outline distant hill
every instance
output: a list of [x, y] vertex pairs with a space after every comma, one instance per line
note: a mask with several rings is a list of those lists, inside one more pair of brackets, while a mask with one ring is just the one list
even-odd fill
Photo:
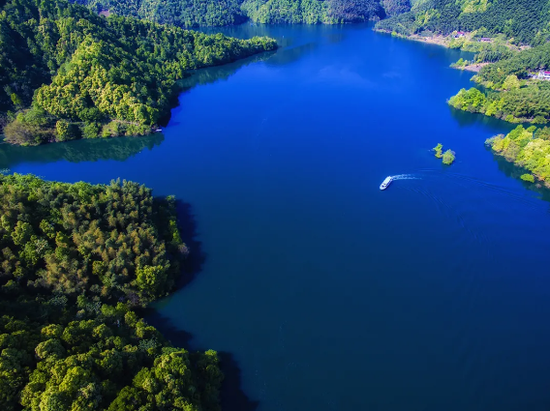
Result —
[[330, 24], [345, 22], [357, 22], [383, 19], [389, 16], [393, 16], [410, 10], [410, 0], [75, 0], [81, 4], [88, 5], [98, 13], [109, 12], [124, 16], [132, 16], [159, 23], [165, 23], [187, 28], [203, 26], [222, 26], [239, 24], [249, 19], [255, 22], [272, 24], [283, 23]]
[[467, 31], [480, 30], [486, 32], [488, 36], [501, 33], [518, 43], [534, 45], [544, 44], [550, 37], [550, 2], [546, 0], [416, 0], [411, 11], [380, 22], [377, 27], [384, 30], [394, 31], [403, 35], [418, 34], [424, 32], [431, 32], [437, 34], [449, 34], [455, 31]]

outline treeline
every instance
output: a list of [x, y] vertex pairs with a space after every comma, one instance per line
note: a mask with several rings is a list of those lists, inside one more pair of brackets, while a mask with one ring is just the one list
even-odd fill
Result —
[[508, 76], [514, 75], [521, 79], [528, 79], [530, 74], [539, 70], [550, 68], [550, 42], [546, 44], [529, 49], [524, 50], [509, 57], [487, 66], [482, 69], [475, 79], [478, 82], [491, 89], [502, 89], [502, 85]]
[[505, 82], [506, 89], [502, 91], [493, 91], [489, 90], [484, 93], [476, 88], [472, 88], [468, 90], [464, 89], [460, 90], [458, 94], [449, 99], [449, 104], [455, 108], [474, 113], [478, 113], [499, 118], [512, 123], [530, 122], [536, 124], [543, 124], [550, 121], [550, 83], [546, 81], [537, 81], [523, 87], [516, 76], [511, 75]]
[[[330, 1], [316, 0], [245, 0], [242, 5], [242, 9], [246, 16], [255, 22], [270, 24], [291, 24], [293, 23], [320, 24], [318, 23], [331, 24], [339, 22], [330, 12]], [[367, 0], [371, 3], [375, 2], [372, 0]], [[376, 2], [377, 6], [380, 3]]]
[[138, 316], [134, 309], [165, 295], [172, 287], [188, 250], [181, 240], [177, 226], [173, 199], [154, 199], [150, 189], [131, 182], [113, 182], [109, 185], [67, 184], [44, 181], [34, 176], [0, 175], [0, 240], [1, 244], [0, 301], [0, 406], [2, 410], [62, 411], [95, 410], [219, 410], [218, 392], [222, 377], [215, 352], [193, 353], [171, 347], [158, 331]]
[[550, 188], [550, 164], [547, 159], [550, 158], [550, 127], [539, 128], [532, 126], [526, 129], [520, 125], [506, 136], [502, 135], [496, 136], [487, 140], [486, 144], [492, 149], [495, 154], [502, 156], [508, 161], [513, 163], [527, 170], [531, 174], [525, 174], [521, 176], [522, 180], [533, 182], [538, 181]]
[[461, 63], [456, 64], [457, 68], [462, 64], [494, 63], [506, 59], [512, 58], [519, 52], [518, 48], [513, 46], [505, 39], [503, 35], [500, 35], [491, 39], [491, 42], [482, 41], [483, 37], [482, 31], [478, 32], [476, 31], [465, 36], [457, 38], [451, 38], [449, 41], [449, 48], [454, 49], [458, 49], [469, 52], [474, 53], [474, 58], [470, 61], [465, 61], [461, 59]]
[[531, 78], [533, 74], [538, 74], [538, 71], [550, 68], [550, 43], [544, 45], [514, 53], [510, 57], [484, 67], [473, 79], [485, 87], [483, 92], [475, 88], [468, 90], [461, 90], [457, 95], [452, 97], [449, 102], [454, 108], [472, 112], [476, 112], [503, 119], [510, 122], [531, 122], [537, 124], [542, 124], [550, 121], [550, 82]]
[[170, 103], [178, 89], [176, 81], [182, 78], [187, 70], [227, 63], [256, 53], [277, 48], [275, 41], [267, 38], [240, 40], [218, 34], [208, 35], [130, 18], [113, 16], [108, 18], [101, 17], [82, 6], [71, 4], [64, 0], [41, 2], [37, 0], [10, 0], [2, 8], [3, 12], [0, 16], [0, 111], [20, 111], [8, 116], [9, 123], [4, 129], [6, 140], [13, 144], [31, 145], [54, 141], [65, 141], [73, 139], [147, 134], [160, 118], [169, 113]]
[[164, 24], [170, 24], [186, 28], [192, 28], [202, 26], [223, 26], [239, 24], [245, 21], [246, 17], [241, 8], [242, 0], [76, 0], [75, 2], [89, 6], [93, 10], [98, 13], [112, 13], [122, 16], [130, 16]]
[[349, 22], [361, 22], [371, 20], [377, 20], [385, 18], [387, 13], [397, 14], [411, 8], [408, 0], [359, 0], [355, 1], [345, 0], [245, 0], [242, 6], [243, 11], [252, 21], [269, 24], [278, 23], [297, 23], [316, 24], [320, 23], [331, 24]]
[[187, 28], [203, 26], [222, 26], [239, 24], [248, 19], [254, 22], [273, 24], [283, 23], [330, 24], [383, 19], [387, 16], [393, 16], [410, 10], [410, 0], [204, 0], [77, 0], [81, 3], [88, 5], [97, 12], [110, 12], [121, 15], [132, 16], [160, 23], [166, 23]]
[[411, 11], [378, 23], [377, 28], [404, 35], [419, 34], [437, 34], [448, 35], [456, 31], [464, 31], [468, 32], [483, 29], [488, 37], [502, 33], [508, 38], [519, 44], [541, 45], [547, 42], [550, 37], [550, 4], [545, 0], [459, 0], [426, 0], [416, 2]]

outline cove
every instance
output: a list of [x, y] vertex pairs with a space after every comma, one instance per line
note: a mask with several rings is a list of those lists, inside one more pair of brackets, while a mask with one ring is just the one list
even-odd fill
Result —
[[[158, 195], [173, 194], [190, 205], [197, 227], [196, 245], [205, 255], [200, 271], [190, 283], [156, 306], [160, 316], [175, 328], [190, 332], [192, 348], [208, 348], [231, 353], [241, 369], [242, 389], [258, 411], [322, 410], [544, 410], [550, 405], [550, 327], [550, 281], [548, 274], [549, 204], [510, 175], [510, 170], [484, 147], [484, 139], [512, 128], [505, 123], [451, 110], [445, 100], [468, 85], [471, 74], [453, 70], [448, 66], [462, 56], [460, 52], [374, 33], [369, 25], [322, 26], [269, 26], [247, 25], [224, 30], [234, 36], [271, 35], [282, 45], [278, 52], [202, 71], [184, 81], [185, 89], [162, 136], [79, 142], [29, 148], [0, 146], [0, 167], [62, 181], [106, 182], [117, 177], [145, 183]], [[457, 152], [453, 166], [444, 168], [429, 150], [438, 143]], [[400, 176], [382, 193], [377, 187], [388, 174]]]

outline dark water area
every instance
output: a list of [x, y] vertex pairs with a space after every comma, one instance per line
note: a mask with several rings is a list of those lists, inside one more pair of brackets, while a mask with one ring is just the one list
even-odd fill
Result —
[[[156, 306], [158, 319], [173, 330], [174, 338], [194, 348], [210, 348], [223, 352], [230, 382], [225, 386], [243, 391], [224, 400], [227, 410], [287, 411], [292, 410], [421, 410], [425, 411], [542, 410], [550, 409], [550, 279], [547, 272], [550, 224], [549, 203], [517, 179], [509, 168], [484, 147], [485, 139], [513, 127], [502, 122], [450, 109], [445, 101], [463, 87], [469, 87], [471, 74], [448, 68], [461, 56], [460, 52], [374, 33], [365, 25], [329, 27], [247, 25], [225, 30], [241, 37], [262, 34], [276, 37], [282, 47], [275, 53], [199, 72], [187, 82], [162, 137], [69, 143], [29, 149], [0, 146], [1, 167], [63, 181], [105, 182], [118, 177], [146, 183], [158, 195], [172, 194], [184, 201], [196, 232], [191, 249], [200, 250], [192, 281]], [[428, 151], [439, 142], [456, 152], [456, 163], [447, 168]], [[378, 186], [387, 175], [400, 176], [382, 193]]]

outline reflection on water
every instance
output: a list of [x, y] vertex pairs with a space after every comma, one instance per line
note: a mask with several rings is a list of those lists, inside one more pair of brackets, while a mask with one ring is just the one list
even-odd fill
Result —
[[188, 72], [188, 76], [178, 82], [184, 92], [199, 85], [203, 85], [221, 80], [226, 80], [238, 70], [243, 67], [256, 62], [268, 60], [271, 57], [278, 52], [274, 51], [275, 52], [268, 52], [255, 55], [229, 64], [196, 70]]
[[[300, 26], [299, 35], [288, 36], [288, 25], [269, 25], [249, 23], [238, 26], [205, 28], [200, 30], [208, 34], [221, 32], [225, 35], [240, 38], [250, 38], [256, 36], [268, 36], [276, 39], [279, 47], [278, 51], [270, 56], [272, 58], [266, 59], [266, 64], [271, 66], [284, 65], [297, 60], [307, 54], [309, 54], [319, 47], [321, 43], [335, 44], [341, 42], [345, 39], [345, 31], [338, 28], [344, 28], [344, 26], [310, 25], [306, 25]], [[346, 31], [353, 30], [363, 30], [366, 28], [370, 28], [371, 24], [366, 23], [352, 26], [345, 26]]]
[[[319, 45], [319, 41], [333, 44], [343, 41], [345, 36], [343, 31], [335, 32], [334, 27], [321, 26], [306, 26], [300, 27], [299, 36], [288, 37], [288, 26], [274, 26], [255, 24], [247, 24], [239, 26], [210, 28], [201, 30], [207, 33], [221, 32], [229, 36], [241, 38], [250, 38], [256, 36], [268, 36], [276, 39], [280, 48], [276, 51], [260, 54], [228, 64], [189, 72], [189, 76], [178, 82], [184, 92], [197, 86], [215, 82], [219, 80], [226, 80], [244, 66], [261, 61], [270, 66], [282, 66], [298, 60], [306, 54], [311, 54]], [[161, 144], [164, 139], [162, 133], [143, 137], [124, 137], [109, 139], [82, 140], [64, 143], [58, 143], [32, 147], [13, 146], [6, 144], [0, 144], [0, 168], [11, 168], [22, 163], [46, 163], [64, 160], [75, 163], [86, 161], [110, 160], [123, 161], [136, 154], [146, 148], [150, 149]], [[366, 25], [355, 25], [355, 29], [361, 30]]]
[[[81, 140], [69, 142], [49, 144], [33, 147], [12, 146], [6, 143], [0, 144], [0, 168], [11, 168], [19, 164], [27, 162], [34, 163], [46, 163], [64, 160], [75, 163], [86, 161], [110, 160], [123, 161], [147, 148], [150, 150], [154, 147], [161, 144], [164, 139], [164, 134], [159, 133], [142, 137], [123, 137], [104, 139]], [[179, 82], [182, 90], [186, 91], [197, 86], [215, 82], [219, 80], [225, 80], [243, 66], [268, 59], [277, 52], [270, 52], [260, 54], [228, 64], [189, 72], [189, 76]]]
[[56, 143], [32, 147], [13, 146], [6, 143], [0, 144], [0, 168], [12, 168], [18, 164], [26, 162], [35, 163], [46, 163], [64, 160], [75, 163], [86, 161], [111, 160], [123, 161], [137, 154], [146, 148], [151, 150], [156, 146], [160, 145], [164, 138], [163, 133], [157, 133], [152, 135], [140, 137], [124, 137], [105, 139], [86, 139], [63, 143]]
[[482, 114], [478, 113], [472, 113], [457, 109], [449, 105], [449, 109], [452, 116], [457, 122], [461, 127], [476, 125], [481, 125], [486, 126], [492, 129], [504, 129], [510, 131], [516, 127], [517, 127], [517, 124], [508, 123], [503, 120], [493, 117], [486, 116]]
[[318, 43], [309, 42], [309, 43], [304, 44], [293, 47], [282, 49], [266, 62], [267, 65], [274, 66], [282, 66], [287, 64], [298, 60], [304, 56], [304, 55], [312, 53], [318, 46]]
[[532, 183], [521, 180], [520, 176], [527, 173], [530, 174], [530, 171], [524, 168], [518, 166], [513, 163], [507, 161], [504, 157], [494, 154], [494, 159], [498, 166], [499, 170], [503, 172], [507, 176], [516, 179], [522, 183], [524, 187], [535, 192], [540, 195], [542, 200], [550, 202], [550, 190], [544, 186], [539, 183]]

